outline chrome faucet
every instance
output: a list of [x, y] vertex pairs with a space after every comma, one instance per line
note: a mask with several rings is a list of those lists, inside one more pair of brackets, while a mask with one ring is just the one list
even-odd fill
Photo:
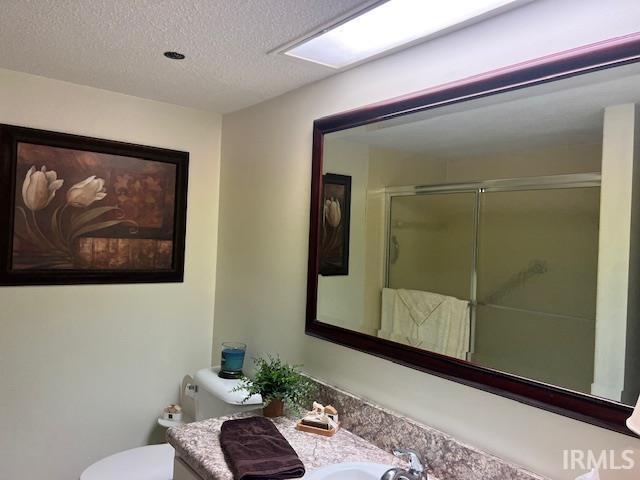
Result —
[[400, 468], [392, 468], [388, 470], [381, 476], [380, 480], [427, 480], [426, 468], [418, 453], [412, 450], [406, 449], [396, 449], [392, 451], [395, 456], [401, 458], [406, 457], [410, 460], [410, 465], [408, 470]]

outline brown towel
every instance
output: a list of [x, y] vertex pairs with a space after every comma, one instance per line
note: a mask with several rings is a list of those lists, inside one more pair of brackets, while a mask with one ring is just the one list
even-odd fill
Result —
[[263, 417], [252, 417], [226, 421], [221, 425], [220, 443], [228, 464], [236, 480], [288, 479], [302, 477], [306, 472], [303, 464], [290, 444], [282, 435], [271, 421]]

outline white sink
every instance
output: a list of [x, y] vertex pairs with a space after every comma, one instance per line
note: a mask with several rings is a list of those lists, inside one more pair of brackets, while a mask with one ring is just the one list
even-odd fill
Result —
[[394, 466], [383, 464], [360, 462], [353, 462], [351, 463], [340, 463], [318, 468], [309, 472], [304, 476], [304, 480], [379, 480], [382, 474]]

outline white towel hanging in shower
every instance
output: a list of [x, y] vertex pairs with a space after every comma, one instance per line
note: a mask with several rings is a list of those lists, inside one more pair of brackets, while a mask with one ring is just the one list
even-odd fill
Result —
[[381, 328], [378, 333], [380, 337], [426, 350], [458, 358], [465, 359], [469, 349], [470, 329], [469, 302], [452, 297], [424, 291], [383, 289], [382, 298], [382, 315]]

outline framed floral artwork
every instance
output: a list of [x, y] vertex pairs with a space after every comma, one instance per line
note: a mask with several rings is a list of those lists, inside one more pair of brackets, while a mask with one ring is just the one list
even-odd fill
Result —
[[167, 282], [183, 281], [188, 167], [189, 153], [158, 148], [6, 125], [0, 125], [0, 285]]
[[320, 243], [319, 271], [322, 276], [329, 276], [348, 275], [349, 269], [349, 241], [351, 194], [351, 176], [327, 173], [323, 177], [323, 206]]

